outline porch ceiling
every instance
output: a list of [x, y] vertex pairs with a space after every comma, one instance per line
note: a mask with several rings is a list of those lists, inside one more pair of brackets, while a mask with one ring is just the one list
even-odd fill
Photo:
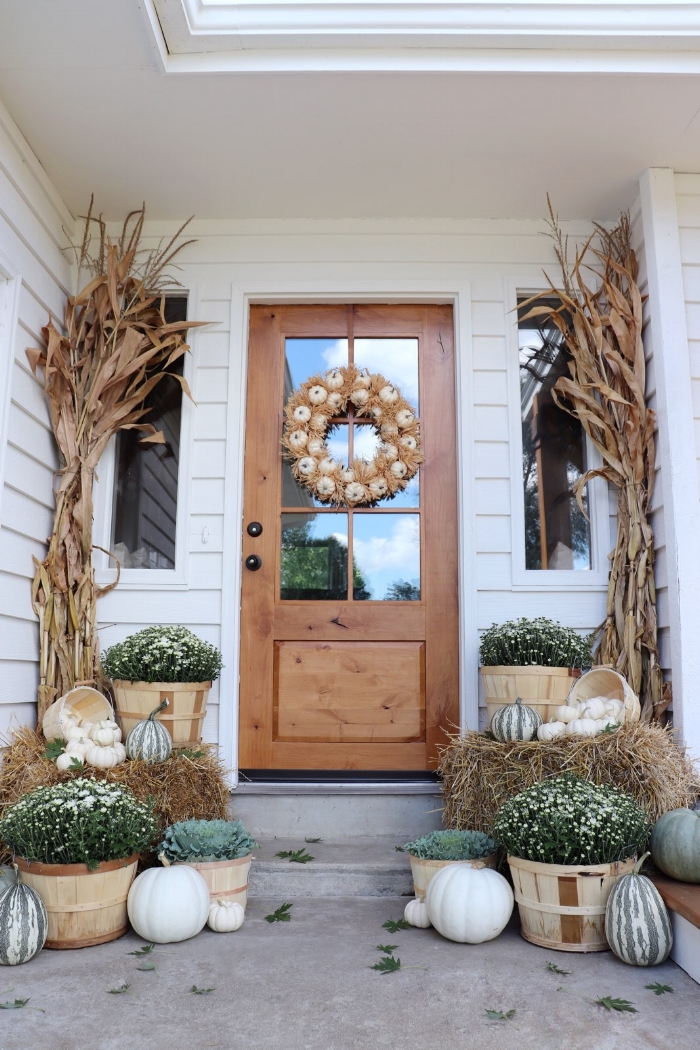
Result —
[[542, 215], [548, 190], [562, 218], [611, 218], [632, 201], [640, 172], [651, 165], [700, 172], [700, 75], [662, 72], [592, 73], [590, 60], [584, 72], [347, 70], [165, 73], [140, 1], [35, 0], [29, 5], [2, 0], [0, 7], [0, 96], [73, 213], [82, 211], [92, 190], [108, 218], [116, 218], [145, 198], [151, 219], [175, 219], [194, 212], [201, 219], [252, 218], [440, 217], [531, 218]]

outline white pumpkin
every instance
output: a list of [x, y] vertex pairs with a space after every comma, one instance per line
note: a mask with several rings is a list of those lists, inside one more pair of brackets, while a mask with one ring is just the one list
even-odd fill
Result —
[[321, 473], [325, 475], [330, 475], [335, 473], [337, 466], [336, 462], [330, 457], [325, 457], [318, 463], [318, 468]]
[[125, 761], [127, 756], [126, 751], [126, 746], [120, 741], [116, 741], [113, 747], [118, 756], [118, 764]]
[[380, 450], [389, 462], [392, 462], [398, 458], [398, 449], [396, 445], [388, 441], [381, 446]]
[[341, 389], [345, 382], [343, 374], [339, 369], [333, 369], [326, 374], [325, 378], [327, 387], [332, 391], [336, 391]]
[[599, 733], [605, 731], [609, 727], [614, 727], [620, 724], [617, 719], [606, 714], [603, 718], [596, 720]]
[[316, 470], [317, 464], [315, 459], [309, 456], [307, 456], [300, 459], [298, 463], [298, 472], [304, 476], [311, 476]]
[[398, 438], [398, 428], [395, 423], [387, 422], [382, 424], [380, 428], [381, 436], [386, 439], [389, 438]]
[[243, 925], [245, 914], [243, 906], [237, 902], [218, 900], [210, 905], [207, 921], [209, 928], [216, 932], [235, 932]]
[[411, 926], [419, 928], [427, 928], [431, 926], [431, 922], [428, 914], [428, 910], [425, 901], [418, 898], [415, 898], [407, 903], [404, 912], [404, 918]]
[[329, 394], [327, 399], [329, 404], [330, 404], [336, 409], [340, 409], [343, 403], [343, 398], [341, 393], [334, 391]]
[[399, 460], [395, 460], [397, 461], [392, 462], [390, 468], [392, 475], [400, 479], [404, 477], [407, 472], [407, 468], [406, 464]]
[[341, 479], [344, 483], [348, 484], [355, 481], [355, 473], [352, 469], [348, 469], [341, 473]]
[[365, 490], [364, 486], [357, 482], [352, 482], [345, 487], [345, 497], [348, 503], [356, 503], [365, 498]]
[[80, 741], [88, 738], [88, 732], [85, 728], [75, 725], [69, 727], [66, 732], [65, 737], [67, 743], [74, 741]]
[[353, 388], [351, 395], [351, 400], [358, 406], [362, 406], [366, 404], [369, 398], [369, 393], [366, 389], [359, 387], [361, 388]]
[[305, 423], [309, 421], [311, 417], [311, 410], [306, 405], [298, 405], [293, 411], [293, 417], [296, 422]]
[[398, 390], [392, 384], [388, 384], [379, 390], [379, 396], [382, 402], [389, 404], [395, 403], [399, 396]]
[[608, 699], [606, 702], [606, 714], [607, 714], [616, 719], [616, 721], [622, 722], [624, 718], [624, 704], [619, 699]]
[[396, 413], [396, 421], [399, 427], [403, 429], [411, 425], [415, 418], [413, 412], [407, 409], [402, 409]]
[[556, 708], [552, 721], [562, 722], [567, 724], [581, 717], [581, 712], [578, 707], [570, 706], [565, 704]]
[[354, 380], [354, 386], [358, 386], [363, 387], [368, 389], [371, 384], [371, 377], [366, 371], [362, 371], [356, 376]]
[[316, 456], [326, 451], [323, 441], [317, 437], [313, 437], [308, 441], [307, 450], [310, 456]]
[[99, 746], [106, 747], [112, 746], [116, 741], [115, 732], [110, 728], [104, 728], [99, 726], [94, 726], [90, 733], [90, 739]]
[[597, 735], [599, 728], [597, 724], [593, 719], [587, 718], [579, 718], [567, 724], [567, 736], [576, 736], [591, 737]]
[[309, 399], [313, 405], [319, 405], [324, 403], [327, 399], [328, 393], [325, 387], [318, 384], [311, 387], [308, 392]]
[[64, 750], [64, 753], [78, 758], [82, 761], [88, 748], [92, 746], [92, 742], [87, 739], [82, 739], [80, 740], [73, 740], [69, 742]]
[[90, 765], [102, 769], [112, 768], [120, 763], [120, 754], [115, 745], [105, 746], [101, 746], [94, 742], [85, 753], [85, 762]]
[[583, 716], [596, 720], [601, 719], [606, 713], [606, 702], [604, 698], [599, 697], [595, 697], [586, 701], [581, 707], [581, 712]]
[[429, 882], [426, 894], [426, 904], [431, 924], [447, 939], [462, 943], [480, 943], [497, 937], [506, 926], [512, 913], [514, 902], [513, 891], [505, 878], [493, 869], [472, 867], [468, 865], [450, 864], [438, 871]]
[[74, 762], [77, 761], [82, 765], [84, 764], [84, 758], [82, 754], [69, 753], [65, 750], [56, 760], [56, 766], [58, 770], [65, 771], [74, 768]]
[[325, 432], [328, 422], [327, 416], [322, 413], [314, 413], [310, 421], [311, 428]]
[[316, 485], [316, 491], [320, 497], [327, 498], [334, 494], [336, 486], [335, 482], [331, 477], [323, 476], [318, 481]]
[[537, 738], [541, 741], [551, 741], [565, 735], [566, 731], [566, 724], [561, 721], [556, 721], [540, 725], [537, 731]]
[[411, 451], [415, 450], [417, 446], [417, 442], [415, 437], [411, 435], [404, 435], [399, 440], [399, 444], [403, 447]]
[[196, 869], [186, 864], [179, 864], [165, 867], [147, 869], [136, 878], [128, 894], [127, 905], [128, 916], [133, 928], [145, 941], [155, 943], [170, 943], [189, 939], [201, 931], [209, 917], [210, 897], [207, 883]]
[[291, 432], [287, 435], [287, 439], [292, 448], [297, 449], [301, 449], [307, 446], [308, 440], [308, 434], [303, 430], [296, 430]]
[[376, 478], [367, 485], [373, 498], [379, 499], [386, 495], [388, 488], [386, 480], [383, 478]]

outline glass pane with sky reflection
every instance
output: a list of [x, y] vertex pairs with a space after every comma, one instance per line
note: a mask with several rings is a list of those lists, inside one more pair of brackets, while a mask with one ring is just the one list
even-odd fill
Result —
[[280, 595], [282, 600], [346, 600], [348, 596], [348, 521], [346, 513], [316, 514], [282, 514]]
[[367, 594], [359, 597], [355, 586], [355, 600], [391, 600], [420, 601], [420, 519], [418, 514], [373, 514], [369, 512], [353, 514], [353, 558], [356, 577], [361, 576]]
[[418, 338], [354, 338], [354, 363], [360, 368], [366, 367], [372, 373], [379, 373], [392, 383], [400, 388], [402, 394], [415, 408], [417, 413], [419, 409], [418, 351]]

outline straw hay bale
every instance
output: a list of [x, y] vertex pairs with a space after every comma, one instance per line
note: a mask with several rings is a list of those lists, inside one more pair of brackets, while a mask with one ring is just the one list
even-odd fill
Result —
[[[153, 798], [160, 835], [168, 824], [187, 819], [225, 819], [228, 815], [229, 790], [225, 778], [226, 770], [219, 758], [216, 745], [198, 744], [197, 757], [189, 757], [180, 751], [173, 751], [172, 757], [166, 762], [150, 765], [140, 760], [127, 761], [112, 768], [103, 770], [88, 766], [76, 771], [59, 771], [53, 761], [43, 757], [47, 742], [32, 729], [22, 728], [12, 733], [2, 743], [2, 764], [0, 768], [0, 815], [26, 793], [39, 786], [55, 784], [83, 776], [127, 786], [140, 799]], [[9, 851], [0, 842], [0, 862], [6, 862], [10, 856]], [[153, 863], [153, 857], [144, 855], [141, 862]]]
[[499, 808], [510, 797], [539, 781], [566, 772], [573, 772], [597, 784], [608, 784], [632, 794], [655, 822], [667, 810], [692, 805], [700, 791], [700, 776], [683, 748], [675, 741], [673, 730], [662, 728], [658, 723], [624, 725], [616, 732], [591, 738], [565, 738], [547, 742], [501, 742], [474, 731], [453, 739], [442, 751], [439, 772], [442, 778], [445, 801], [444, 822], [447, 828], [474, 829], [489, 833]]

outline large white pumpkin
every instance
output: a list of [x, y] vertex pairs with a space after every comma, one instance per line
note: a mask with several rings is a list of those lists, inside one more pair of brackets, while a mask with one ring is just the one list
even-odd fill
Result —
[[127, 903], [128, 916], [134, 930], [147, 942], [162, 943], [177, 942], [191, 938], [201, 931], [207, 920], [210, 907], [210, 894], [206, 881], [196, 869], [185, 864], [147, 869], [136, 878], [129, 891]]
[[431, 924], [447, 939], [463, 943], [480, 943], [497, 937], [505, 927], [512, 913], [514, 902], [513, 891], [505, 878], [493, 869], [454, 864], [446, 866], [431, 879], [426, 892], [426, 904]]

